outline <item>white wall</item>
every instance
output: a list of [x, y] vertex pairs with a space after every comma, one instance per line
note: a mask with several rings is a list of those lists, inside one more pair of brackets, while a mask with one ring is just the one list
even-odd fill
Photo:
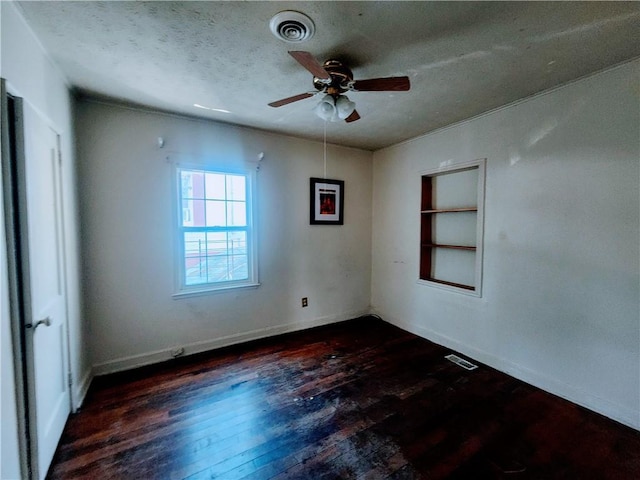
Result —
[[[171, 347], [184, 346], [187, 353], [325, 323], [348, 319], [369, 312], [370, 301], [371, 237], [371, 152], [328, 146], [327, 177], [345, 181], [345, 226], [309, 226], [309, 178], [323, 175], [323, 144], [221, 124], [91, 102], [80, 102], [77, 111], [80, 171], [82, 232], [85, 270], [86, 314], [91, 323], [91, 349], [97, 374], [170, 358]], [[257, 176], [258, 204], [259, 272], [260, 288], [179, 299], [171, 298], [174, 291], [173, 161], [255, 161], [260, 151], [266, 154]], [[302, 296], [309, 296], [309, 308], [301, 308]], [[157, 137], [165, 138], [165, 148], [158, 148]]]
[[[12, 2], [0, 2], [2, 56], [1, 57], [0, 75], [6, 79], [11, 92], [21, 97], [49, 120], [54, 129], [61, 135], [62, 146], [64, 202], [67, 274], [71, 370], [74, 381], [73, 396], [74, 405], [78, 406], [88, 385], [90, 366], [83, 341], [84, 329], [81, 319], [79, 276], [79, 260], [77, 232], [76, 192], [71, 103], [65, 79], [54, 66]], [[19, 478], [17, 442], [8, 440], [16, 431], [15, 404], [15, 391], [13, 383], [13, 360], [8, 341], [10, 337], [7, 305], [8, 301], [5, 238], [3, 234], [1, 251], [2, 279], [2, 320], [1, 324], [2, 348], [2, 468], [1, 472], [2, 478]]]
[[[629, 425], [640, 428], [639, 209], [640, 158], [639, 139], [640, 126], [638, 96], [640, 62], [636, 61], [469, 121], [375, 153], [374, 166], [372, 305], [375, 311], [389, 321]], [[483, 297], [476, 298], [415, 283], [418, 276], [420, 172], [451, 162], [460, 162], [487, 157]]]

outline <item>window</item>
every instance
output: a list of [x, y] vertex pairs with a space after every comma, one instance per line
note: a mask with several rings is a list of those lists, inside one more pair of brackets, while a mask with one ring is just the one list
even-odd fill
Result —
[[197, 169], [178, 167], [177, 174], [179, 209], [178, 221], [179, 255], [179, 291], [178, 295], [238, 287], [257, 285], [256, 253], [251, 203], [254, 176], [249, 173], [215, 171], [201, 168]]
[[485, 160], [480, 160], [422, 174], [420, 261], [420, 279], [433, 285], [471, 293], [480, 297], [481, 293], [483, 203], [484, 195], [484, 174]]

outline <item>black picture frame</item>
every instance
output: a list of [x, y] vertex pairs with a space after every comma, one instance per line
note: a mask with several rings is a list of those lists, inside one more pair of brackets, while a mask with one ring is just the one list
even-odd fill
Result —
[[311, 177], [310, 180], [310, 225], [344, 225], [344, 181]]

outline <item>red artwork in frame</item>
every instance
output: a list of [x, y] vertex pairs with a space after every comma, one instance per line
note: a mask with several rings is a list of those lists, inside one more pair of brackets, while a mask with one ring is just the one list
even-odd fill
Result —
[[343, 225], [344, 221], [344, 181], [318, 178], [310, 178], [310, 225]]

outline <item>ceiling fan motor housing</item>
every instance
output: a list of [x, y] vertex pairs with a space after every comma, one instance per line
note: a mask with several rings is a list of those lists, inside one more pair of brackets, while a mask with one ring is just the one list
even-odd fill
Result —
[[316, 77], [313, 78], [313, 83], [315, 88], [320, 91], [327, 91], [328, 94], [336, 95], [343, 93], [349, 90], [349, 83], [353, 82], [353, 74], [350, 69], [337, 60], [330, 59], [324, 62], [323, 67], [330, 76], [331, 77], [330, 82], [326, 80]]

